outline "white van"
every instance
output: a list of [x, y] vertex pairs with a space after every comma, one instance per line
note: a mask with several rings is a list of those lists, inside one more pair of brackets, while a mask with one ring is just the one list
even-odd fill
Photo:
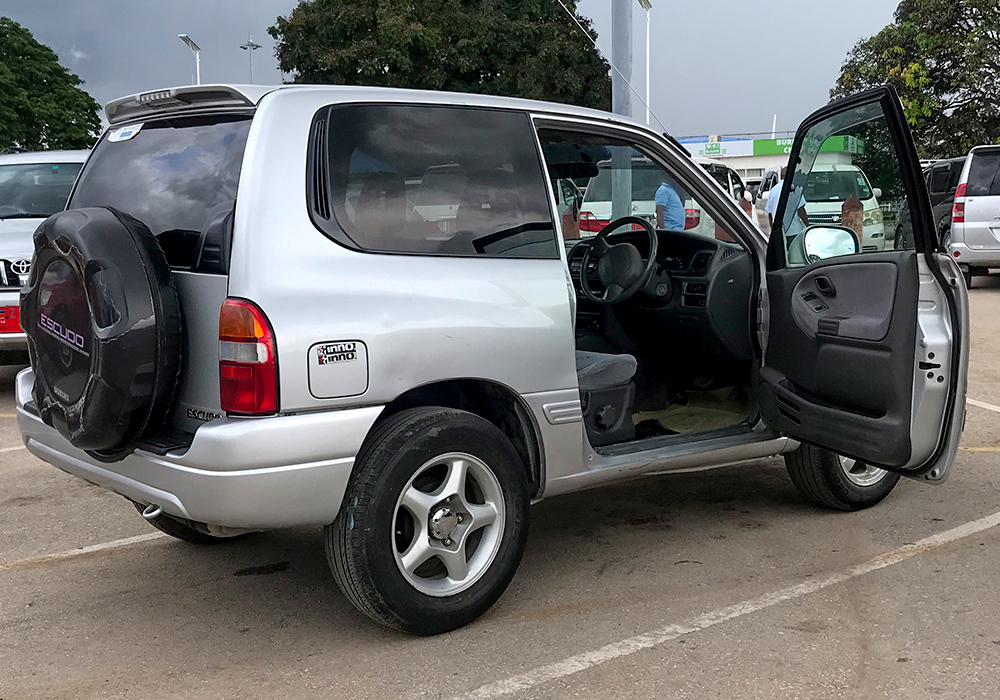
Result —
[[[863, 206], [863, 232], [862, 249], [865, 253], [885, 250], [885, 231], [882, 212], [878, 200], [882, 195], [880, 188], [872, 187], [864, 172], [857, 165], [840, 163], [817, 162], [807, 178], [805, 189], [806, 211], [810, 224], [841, 224], [843, 203], [853, 194], [857, 196]], [[763, 211], [770, 194], [770, 190], [781, 179], [777, 170], [772, 170], [765, 174], [762, 189], [768, 184], [768, 191], [764, 191], [758, 201], [758, 218], [762, 217], [761, 226], [768, 231], [767, 214]]]

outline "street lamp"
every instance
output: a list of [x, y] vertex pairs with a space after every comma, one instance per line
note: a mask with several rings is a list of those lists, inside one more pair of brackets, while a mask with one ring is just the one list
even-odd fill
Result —
[[200, 86], [200, 47], [186, 34], [177, 35], [192, 51], [194, 53], [196, 65], [196, 84]]
[[262, 46], [252, 41], [252, 34], [248, 34], [248, 41], [245, 43], [240, 45], [240, 48], [248, 51], [249, 55], [250, 71], [250, 83], [254, 84], [253, 73], [253, 65], [252, 56], [254, 50], [261, 48]]
[[651, 4], [650, 0], [638, 0], [646, 15], [646, 30], [645, 53], [645, 80], [646, 124], [650, 125], [650, 26], [650, 16]]

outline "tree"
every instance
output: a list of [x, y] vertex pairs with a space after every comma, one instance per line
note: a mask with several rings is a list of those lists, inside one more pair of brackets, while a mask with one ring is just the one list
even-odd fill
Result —
[[100, 130], [99, 105], [90, 95], [79, 87], [83, 81], [59, 64], [57, 55], [48, 47], [37, 42], [28, 30], [7, 17], [0, 17], [0, 150], [12, 147], [31, 150], [89, 148], [95, 141]]
[[[308, 0], [300, 3], [288, 17], [280, 17], [268, 31], [277, 41], [276, 52], [281, 70], [294, 74], [294, 82], [403, 87], [493, 94], [548, 100], [603, 109], [610, 109], [610, 66], [556, 0]], [[589, 34], [595, 35], [590, 20], [576, 15]], [[565, 0], [568, 7], [575, 13], [575, 0]]]
[[1000, 138], [1000, 104], [996, 97], [1000, 92], [1000, 4], [995, 0], [903, 0], [896, 10], [894, 22], [875, 35], [858, 43], [848, 55], [831, 97], [849, 95], [879, 84], [890, 83], [898, 90], [921, 156], [933, 158], [962, 155], [975, 145], [998, 142]]

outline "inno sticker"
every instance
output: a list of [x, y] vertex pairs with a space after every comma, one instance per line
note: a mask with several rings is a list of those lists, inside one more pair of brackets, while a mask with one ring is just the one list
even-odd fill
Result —
[[115, 143], [128, 140], [134, 137], [141, 130], [143, 123], [131, 125], [122, 127], [111, 132], [108, 137], [108, 142]]
[[357, 342], [335, 342], [317, 346], [317, 352], [318, 364], [323, 365], [348, 362], [353, 362], [357, 360]]

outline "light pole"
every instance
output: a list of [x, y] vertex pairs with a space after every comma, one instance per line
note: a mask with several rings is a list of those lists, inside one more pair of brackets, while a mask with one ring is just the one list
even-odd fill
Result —
[[200, 86], [200, 47], [186, 34], [177, 35], [192, 51], [194, 53], [196, 65], [196, 84]]
[[240, 48], [248, 51], [249, 55], [250, 75], [250, 83], [254, 84], [253, 73], [253, 63], [252, 56], [254, 50], [261, 48], [262, 46], [252, 41], [252, 34], [248, 34], [248, 41], [245, 43], [240, 45]]
[[645, 58], [645, 92], [646, 114], [646, 121], [647, 127], [650, 123], [650, 28], [650, 16], [651, 4], [650, 0], [637, 0], [645, 12], [646, 18]]

